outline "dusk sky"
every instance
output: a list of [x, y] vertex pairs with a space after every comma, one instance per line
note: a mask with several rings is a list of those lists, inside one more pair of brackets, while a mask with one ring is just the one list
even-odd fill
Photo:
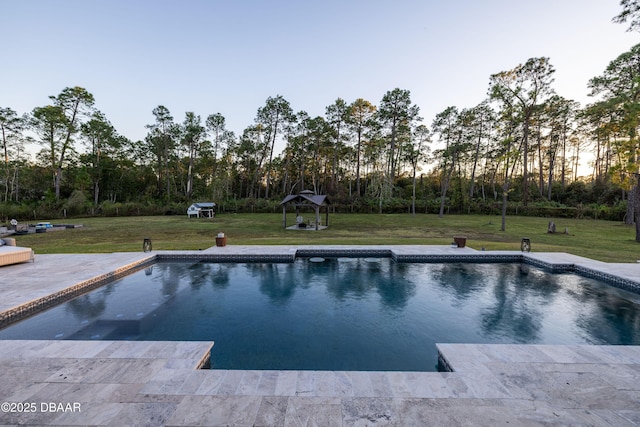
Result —
[[491, 74], [510, 69], [532, 57], [547, 56], [556, 70], [554, 88], [560, 96], [589, 104], [587, 81], [602, 73], [611, 60], [640, 42], [640, 35], [610, 21], [620, 11], [619, 0], [463, 0], [441, 1], [430, 0], [216, 1], [140, 1], [0, 0], [2, 16], [3, 63], [0, 72], [0, 107], [9, 107], [21, 114], [49, 103], [48, 96], [59, 94], [64, 87], [82, 86], [95, 96], [96, 104], [121, 134], [133, 140], [143, 139], [154, 120], [152, 109], [161, 104], [168, 108], [177, 122], [182, 122], [186, 111], [193, 111], [204, 119], [210, 114], [220, 112], [227, 119], [227, 127], [238, 135], [255, 120], [256, 112], [269, 96], [282, 95], [296, 112], [305, 109], [311, 116], [324, 115], [325, 108], [340, 97], [349, 103], [360, 97], [378, 105], [384, 93], [395, 88], [407, 89], [429, 128], [435, 115], [451, 105], [470, 109], [485, 99]]

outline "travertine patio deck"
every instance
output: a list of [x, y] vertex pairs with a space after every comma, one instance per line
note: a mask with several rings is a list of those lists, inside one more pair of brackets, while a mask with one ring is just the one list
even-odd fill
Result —
[[[619, 426], [640, 424], [640, 346], [571, 346], [438, 344], [439, 351], [454, 371], [449, 373], [201, 370], [196, 368], [213, 344], [207, 342], [38, 341], [0, 341], [0, 403], [9, 402], [9, 410], [33, 403], [34, 412], [0, 412], [0, 424], [79, 425], [328, 425], [560, 425], [606, 425]], [[112, 273], [123, 266], [135, 264], [159, 252], [92, 255], [36, 255], [36, 263], [20, 264], [0, 268], [0, 313], [98, 276]], [[607, 264], [566, 254], [533, 253], [528, 255], [546, 263], [580, 264], [635, 281], [640, 280], [640, 264]], [[274, 246], [227, 246], [203, 251], [230, 254], [290, 254], [297, 248]], [[384, 246], [402, 254], [463, 254], [478, 253], [471, 249], [425, 246]]]

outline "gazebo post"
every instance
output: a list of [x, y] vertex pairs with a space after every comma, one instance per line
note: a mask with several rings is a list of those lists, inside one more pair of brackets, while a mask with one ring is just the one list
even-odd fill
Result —
[[319, 212], [319, 207], [320, 206], [316, 205], [314, 211], [315, 209], [315, 230], [317, 231], [319, 228], [320, 217]]
[[283, 204], [283, 228], [287, 229], [286, 228], [286, 205]]
[[329, 218], [328, 211], [328, 205], [326, 205], [325, 208], [325, 226], [329, 227], [328, 218]]

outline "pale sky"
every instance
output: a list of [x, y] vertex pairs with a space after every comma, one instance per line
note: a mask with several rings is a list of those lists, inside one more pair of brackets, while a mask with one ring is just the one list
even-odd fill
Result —
[[490, 74], [510, 69], [532, 57], [547, 56], [556, 70], [554, 88], [559, 95], [585, 104], [589, 102], [587, 81], [602, 73], [611, 60], [640, 42], [640, 34], [626, 32], [627, 26], [610, 22], [620, 11], [619, 0], [284, 0], [175, 0], [78, 0], [0, 0], [0, 37], [3, 46], [0, 70], [0, 107], [9, 107], [21, 114], [49, 103], [48, 96], [59, 94], [65, 87], [82, 86], [95, 96], [96, 104], [121, 134], [133, 140], [143, 140], [148, 130], [144, 126], [155, 121], [151, 111], [160, 104], [168, 108], [177, 122], [182, 122], [186, 111], [193, 111], [204, 119], [217, 111], [226, 117], [227, 127], [238, 135], [255, 120], [256, 112], [269, 96], [282, 95], [296, 112], [305, 109], [311, 116], [324, 115], [325, 108], [339, 97], [350, 103], [361, 97], [377, 105], [386, 92], [395, 88], [407, 89], [429, 128], [435, 115], [449, 106], [468, 109], [485, 100]]

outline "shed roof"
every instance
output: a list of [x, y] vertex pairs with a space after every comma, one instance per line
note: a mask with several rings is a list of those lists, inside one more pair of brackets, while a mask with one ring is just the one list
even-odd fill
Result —
[[216, 206], [217, 205], [213, 202], [197, 202], [199, 203], [194, 203], [190, 206], [193, 206], [199, 208], [211, 208]]

